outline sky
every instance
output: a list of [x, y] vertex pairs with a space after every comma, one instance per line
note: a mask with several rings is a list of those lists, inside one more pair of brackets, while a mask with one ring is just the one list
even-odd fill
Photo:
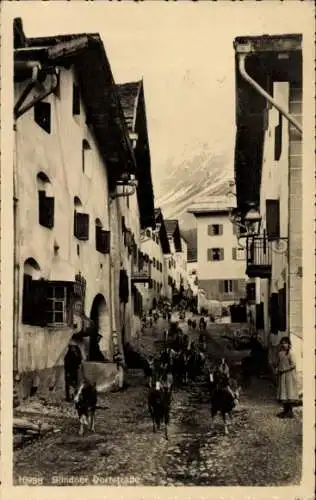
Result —
[[233, 162], [235, 131], [235, 82], [233, 40], [235, 36], [290, 33], [302, 33], [312, 21], [313, 3], [290, 0], [281, 3], [268, 0], [261, 2], [230, 2], [225, 0], [218, 2], [167, 2], [157, 1], [127, 2], [40, 2], [36, 1], [6, 2], [2, 12], [9, 17], [21, 16], [26, 36], [48, 36], [58, 34], [85, 32], [98, 32], [102, 37], [116, 83], [144, 78], [144, 83], [154, 188], [158, 196], [162, 178], [167, 174], [170, 163], [182, 165], [185, 160], [198, 155], [204, 148], [223, 158], [223, 169], [233, 176]]

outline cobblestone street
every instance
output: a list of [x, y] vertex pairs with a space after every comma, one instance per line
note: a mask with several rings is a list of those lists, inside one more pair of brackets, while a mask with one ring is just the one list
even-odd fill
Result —
[[15, 451], [15, 466], [14, 473], [15, 485], [37, 478], [45, 484], [79, 484], [174, 485], [224, 485], [257, 486], [299, 484], [301, 473], [301, 409], [295, 410], [297, 416], [292, 420], [280, 420], [275, 416], [279, 409], [275, 399], [275, 388], [266, 380], [254, 381], [247, 391], [242, 392], [239, 406], [235, 411], [229, 435], [225, 437], [221, 418], [217, 417], [214, 430], [210, 429], [210, 409], [205, 386], [195, 385], [174, 393], [171, 415], [169, 441], [165, 440], [163, 430], [156, 434], [152, 433], [152, 427], [147, 408], [147, 392], [143, 375], [137, 372], [130, 372], [128, 380], [130, 386], [124, 391], [100, 396], [96, 419], [96, 434], [89, 433], [82, 437], [78, 437], [78, 421], [74, 410], [70, 404], [51, 401], [45, 405], [45, 416], [40, 408], [33, 418], [46, 418], [45, 422], [54, 424], [58, 431]]

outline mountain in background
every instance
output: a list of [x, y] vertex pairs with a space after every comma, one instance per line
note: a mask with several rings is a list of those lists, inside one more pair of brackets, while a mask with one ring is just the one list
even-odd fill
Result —
[[213, 195], [226, 195], [230, 190], [228, 181], [233, 178], [233, 174], [232, 167], [226, 166], [230, 164], [224, 155], [214, 155], [209, 151], [207, 147], [203, 147], [201, 152], [194, 154], [191, 159], [182, 161], [176, 165], [173, 160], [169, 161], [164, 170], [164, 175], [160, 181], [156, 183], [155, 188], [156, 194], [155, 206], [161, 208], [165, 219], [178, 219], [179, 221], [181, 232], [188, 243], [188, 257], [192, 258], [196, 256], [197, 244], [197, 238], [196, 221], [195, 217], [187, 212], [193, 202], [207, 198]]

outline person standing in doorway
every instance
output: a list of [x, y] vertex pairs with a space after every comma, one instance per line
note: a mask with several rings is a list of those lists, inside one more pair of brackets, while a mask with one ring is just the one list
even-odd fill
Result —
[[283, 411], [277, 415], [280, 418], [294, 418], [293, 407], [298, 401], [298, 389], [296, 373], [296, 365], [291, 348], [291, 340], [287, 337], [282, 337], [280, 341], [277, 370], [278, 380], [278, 394], [277, 394], [279, 402], [283, 405]]

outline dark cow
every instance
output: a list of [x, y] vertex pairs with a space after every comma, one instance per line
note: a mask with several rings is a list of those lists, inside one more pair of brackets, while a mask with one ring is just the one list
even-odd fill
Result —
[[78, 384], [79, 371], [82, 363], [82, 354], [80, 349], [78, 345], [74, 342], [70, 341], [67, 352], [64, 358], [64, 364], [65, 386], [66, 400], [69, 401], [71, 400], [71, 387], [74, 391], [77, 390]]
[[148, 396], [148, 406], [149, 412], [151, 416], [153, 425], [153, 433], [160, 429], [161, 423], [165, 423], [165, 436], [168, 441], [168, 427], [170, 419], [171, 395], [171, 390], [168, 389], [168, 384], [164, 385], [161, 381], [157, 381], [154, 388], [151, 389]]
[[210, 373], [210, 378], [209, 382], [210, 390], [212, 427], [214, 427], [214, 419], [218, 412], [221, 414], [224, 424], [225, 434], [228, 434], [227, 415], [231, 416], [233, 410], [238, 402], [240, 389], [236, 381], [228, 378], [226, 374], [222, 373], [216, 370]]
[[79, 386], [78, 390], [74, 398], [75, 407], [77, 411], [79, 417], [80, 427], [79, 431], [79, 435], [83, 435], [85, 426], [90, 428], [93, 433], [95, 430], [95, 414], [97, 402], [97, 395], [96, 384], [91, 384], [87, 381], [83, 380]]

